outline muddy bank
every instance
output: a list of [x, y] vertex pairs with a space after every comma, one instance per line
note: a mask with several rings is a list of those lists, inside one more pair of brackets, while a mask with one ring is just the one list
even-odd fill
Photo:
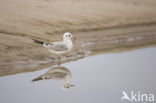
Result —
[[49, 53], [45, 48], [33, 43], [32, 39], [38, 39], [44, 41], [51, 42], [55, 41], [62, 40], [62, 33], [67, 31], [71, 33], [78, 38], [73, 41], [75, 46], [72, 52], [68, 53], [62, 58], [64, 62], [74, 61], [89, 55], [93, 55], [106, 52], [118, 52], [125, 51], [147, 46], [156, 45], [156, 11], [156, 0], [144, 0], [140, 1], [136, 0], [127, 1], [123, 0], [82, 0], [84, 1], [76, 0], [32, 0], [0, 0], [0, 12], [1, 16], [0, 21], [0, 76], [8, 75], [17, 73], [35, 71], [47, 67], [55, 65], [57, 60], [55, 55]]
[[[132, 27], [125, 27], [121, 28], [111, 29], [100, 31], [89, 32], [85, 33], [81, 33], [75, 34], [78, 38], [75, 40], [73, 40], [74, 44], [74, 48], [73, 51], [67, 54], [62, 57], [63, 62], [68, 62], [77, 60], [83, 58], [87, 56], [95, 55], [100, 53], [121, 52], [132, 50], [149, 46], [152, 46], [156, 44], [156, 25], [149, 25], [151, 26], [146, 26]], [[37, 70], [42, 69], [53, 66], [57, 64], [57, 57], [54, 55], [48, 52], [49, 51], [45, 48], [36, 44], [34, 44], [32, 40], [29, 40], [29, 43], [31, 43], [30, 47], [16, 48], [15, 50], [11, 50], [8, 46], [8, 50], [1, 53], [0, 55], [1, 59], [0, 66], [0, 74], [1, 76], [6, 75], [24, 72], [28, 72]], [[4, 35], [6, 34], [2, 34], [0, 35]]]

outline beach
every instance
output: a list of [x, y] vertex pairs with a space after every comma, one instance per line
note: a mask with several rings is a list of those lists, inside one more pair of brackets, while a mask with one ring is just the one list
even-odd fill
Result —
[[39, 45], [34, 43], [32, 39], [35, 39], [48, 42], [61, 41], [63, 33], [67, 32], [71, 32], [77, 38], [73, 40], [74, 46], [73, 50], [67, 54], [62, 57], [63, 62], [69, 62], [77, 60], [85, 57], [103, 53], [110, 53], [123, 52], [151, 46], [155, 46], [156, 42], [156, 1], [154, 0], [92, 0], [21, 0], [1, 0], [0, 3], [0, 63], [0, 76], [8, 75], [13, 74], [25, 72], [29, 72], [46, 68], [57, 65], [57, 56], [53, 54], [49, 53], [47, 49]]

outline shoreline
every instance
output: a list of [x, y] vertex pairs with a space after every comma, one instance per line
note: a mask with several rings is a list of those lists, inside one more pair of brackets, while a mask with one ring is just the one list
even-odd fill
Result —
[[[76, 40], [74, 40], [75, 47], [72, 52], [71, 52], [67, 54], [62, 58], [64, 59], [63, 63], [75, 61], [86, 57], [87, 56], [91, 56], [104, 53], [113, 53], [124, 52], [152, 46], [156, 46], [156, 25], [144, 25], [142, 26], [134, 26], [119, 28], [117, 28], [105, 30], [90, 32], [86, 32], [75, 35], [79, 38]], [[32, 57], [34, 56], [33, 54], [38, 50], [41, 52], [36, 54], [39, 56], [40, 54], [40, 57], [35, 58], [30, 58], [28, 55], [29, 60], [31, 60], [30, 62], [26, 59], [18, 61], [1, 63], [0, 62], [1, 66], [0, 76], [10, 75], [14, 74], [27, 72], [31, 72], [54, 66], [57, 64], [57, 57], [54, 55], [48, 52], [44, 47], [37, 45], [32, 42], [33, 44], [34, 50], [30, 53]], [[21, 55], [18, 56], [22, 58], [23, 54], [21, 48]], [[43, 54], [46, 53], [46, 55]]]

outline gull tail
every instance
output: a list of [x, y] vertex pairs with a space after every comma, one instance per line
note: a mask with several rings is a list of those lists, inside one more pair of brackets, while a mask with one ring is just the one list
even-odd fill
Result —
[[31, 40], [34, 40], [35, 43], [43, 45], [44, 43], [44, 42], [39, 40], [33, 39]]
[[40, 81], [38, 80], [43, 80], [42, 76], [40, 76], [36, 78], [31, 81], [31, 82]]

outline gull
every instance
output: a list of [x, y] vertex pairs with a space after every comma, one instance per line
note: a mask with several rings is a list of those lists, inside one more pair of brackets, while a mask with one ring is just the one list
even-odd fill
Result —
[[52, 53], [56, 54], [58, 57], [58, 68], [60, 66], [61, 62], [61, 55], [67, 53], [71, 51], [73, 46], [72, 39], [73, 36], [72, 35], [70, 32], [65, 32], [67, 33], [64, 33], [63, 37], [63, 41], [58, 42], [54, 42], [48, 43], [41, 41], [33, 39], [35, 43], [41, 44], [42, 45], [47, 48], [48, 48], [48, 50]]
[[63, 67], [55, 67], [50, 69], [47, 71], [47, 72], [40, 76], [32, 80], [32, 82], [41, 80], [45, 80], [43, 79], [47, 80], [51, 79], [56, 80], [62, 80], [62, 89], [65, 90], [70, 89], [68, 88], [75, 86], [70, 84], [69, 83], [71, 79], [71, 73], [67, 68]]

